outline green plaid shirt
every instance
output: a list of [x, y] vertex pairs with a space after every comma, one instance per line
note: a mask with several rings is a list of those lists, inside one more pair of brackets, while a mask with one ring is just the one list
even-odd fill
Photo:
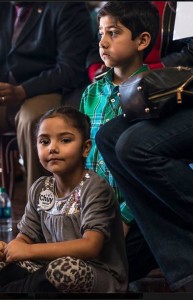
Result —
[[[119, 86], [113, 84], [113, 69], [110, 69], [104, 77], [98, 81], [88, 86], [84, 92], [81, 100], [80, 107], [80, 111], [86, 114], [90, 117], [91, 121], [91, 134], [92, 146], [91, 150], [87, 159], [86, 166], [89, 169], [93, 170], [106, 179], [114, 189], [116, 197], [119, 202], [123, 220], [125, 223], [129, 223], [133, 218], [132, 214], [130, 210], [124, 201], [124, 199], [112, 175], [108, 169], [104, 161], [102, 156], [97, 147], [95, 141], [95, 136], [101, 126], [110, 120], [123, 113], [120, 105], [118, 93], [119, 91]], [[149, 68], [145, 65], [135, 73], [139, 73], [148, 69]]]

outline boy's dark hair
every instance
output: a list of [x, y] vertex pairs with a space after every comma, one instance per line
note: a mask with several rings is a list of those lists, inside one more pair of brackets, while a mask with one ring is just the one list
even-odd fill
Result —
[[61, 106], [50, 110], [43, 115], [42, 116], [37, 124], [35, 134], [36, 138], [41, 124], [44, 120], [49, 118], [60, 117], [64, 119], [65, 120], [69, 120], [73, 127], [74, 127], [80, 132], [84, 141], [88, 139], [90, 139], [90, 132], [91, 124], [89, 116], [80, 112], [80, 111], [72, 107], [68, 106]]
[[151, 36], [151, 41], [148, 47], [144, 51], [144, 60], [152, 49], [155, 43], [157, 36], [159, 32], [160, 22], [159, 13], [155, 5], [154, 5], [149, 1], [109, 1], [98, 11], [98, 22], [101, 17], [107, 16], [111, 16], [113, 17], [131, 31], [132, 35], [132, 41], [143, 32], [148, 32]]

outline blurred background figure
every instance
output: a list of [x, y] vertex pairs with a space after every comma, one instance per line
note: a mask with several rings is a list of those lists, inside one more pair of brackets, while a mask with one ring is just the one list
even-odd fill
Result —
[[[87, 56], [94, 37], [92, 29], [92, 24], [89, 10], [85, 2], [30, 2], [14, 1], [10, 2], [6, 1], [0, 3], [0, 89], [0, 134], [9, 130], [16, 130], [19, 149], [23, 159], [27, 177], [27, 184], [28, 190], [34, 180], [44, 174], [43, 168], [40, 166], [32, 138], [35, 124], [41, 115], [48, 110], [61, 104], [71, 104], [78, 107], [81, 93], [89, 81], [86, 65]], [[91, 65], [97, 54], [95, 50], [95, 54], [87, 62], [87, 68]]]

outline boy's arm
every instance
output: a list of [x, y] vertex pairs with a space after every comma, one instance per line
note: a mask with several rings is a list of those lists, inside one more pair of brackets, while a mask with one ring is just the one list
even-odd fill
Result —
[[125, 201], [120, 204], [120, 208], [122, 220], [123, 225], [124, 235], [126, 238], [126, 234], [127, 236], [129, 230], [130, 224], [132, 221], [134, 219], [129, 207], [127, 205]]
[[88, 86], [83, 93], [80, 101], [79, 111], [83, 113], [85, 113], [85, 104], [86, 100], [88, 97]]

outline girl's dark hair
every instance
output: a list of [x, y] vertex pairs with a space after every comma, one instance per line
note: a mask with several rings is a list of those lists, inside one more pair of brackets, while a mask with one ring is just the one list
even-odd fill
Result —
[[139, 36], [142, 32], [148, 32], [151, 36], [151, 41], [148, 47], [144, 51], [144, 59], [149, 54], [152, 49], [154, 45], [159, 32], [160, 22], [159, 13], [155, 5], [154, 5], [149, 1], [109, 1], [98, 11], [98, 22], [101, 17], [107, 16], [111, 16], [113, 17], [131, 31], [132, 35], [132, 40]]
[[61, 106], [50, 110], [43, 115], [42, 116], [37, 124], [35, 132], [36, 139], [37, 138], [39, 130], [41, 124], [45, 119], [57, 117], [63, 118], [65, 120], [69, 120], [73, 127], [74, 127], [81, 133], [83, 140], [91, 139], [90, 138], [90, 131], [91, 125], [90, 118], [76, 109], [72, 107], [68, 106]]

